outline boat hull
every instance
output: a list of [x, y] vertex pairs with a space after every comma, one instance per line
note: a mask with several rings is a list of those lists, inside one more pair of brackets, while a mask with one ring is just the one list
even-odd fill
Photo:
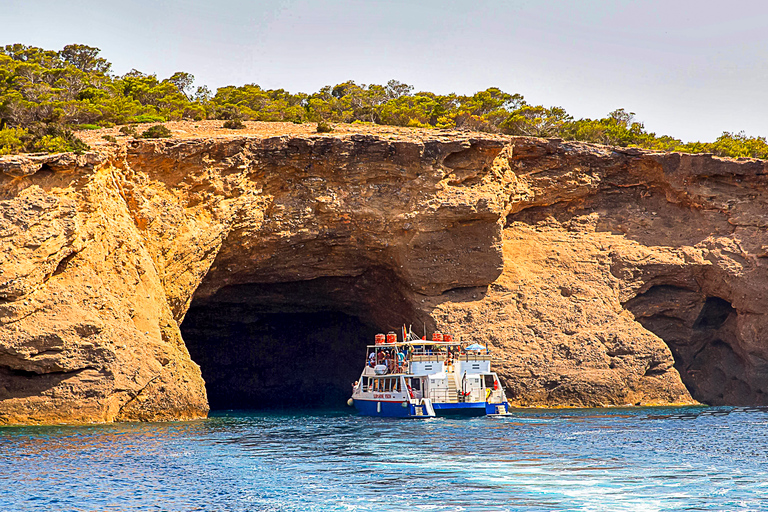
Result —
[[[353, 405], [361, 415], [377, 417], [408, 418], [425, 418], [430, 417], [428, 410], [422, 405], [407, 403], [403, 407], [403, 401], [372, 400], [355, 398]], [[508, 405], [503, 403], [491, 404], [485, 402], [465, 403], [438, 403], [432, 403], [435, 416], [481, 416], [499, 414], [506, 414], [508, 410]]]
[[482, 416], [490, 414], [506, 414], [508, 411], [508, 407], [505, 403], [491, 404], [485, 402], [461, 403], [446, 403], [434, 402], [433, 407], [437, 416]]
[[355, 398], [353, 405], [361, 415], [379, 417], [408, 418], [426, 418], [430, 417], [427, 409], [423, 405], [407, 404], [403, 408], [403, 401], [370, 400]]
[[443, 403], [435, 402], [433, 405], [435, 412], [437, 416], [484, 416], [486, 412], [485, 402], [473, 403]]

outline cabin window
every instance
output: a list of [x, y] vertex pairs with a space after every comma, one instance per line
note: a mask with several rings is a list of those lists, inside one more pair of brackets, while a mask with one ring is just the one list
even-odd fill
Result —
[[380, 391], [381, 383], [381, 379], [377, 379], [374, 379], [374, 391], [378, 392]]
[[400, 378], [396, 378], [394, 381], [393, 391], [399, 392], [401, 388], [400, 383]]
[[411, 389], [419, 391], [421, 388], [421, 383], [420, 379], [416, 378], [412, 378], [411, 381]]
[[384, 386], [385, 384], [384, 391], [387, 391], [385, 392], [391, 391], [391, 389], [392, 379], [388, 378], [384, 380]]
[[493, 375], [484, 375], [484, 384], [486, 388], [493, 388], [495, 379]]

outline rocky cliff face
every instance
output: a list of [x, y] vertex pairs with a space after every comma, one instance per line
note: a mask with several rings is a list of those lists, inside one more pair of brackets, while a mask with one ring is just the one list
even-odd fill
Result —
[[[135, 141], [83, 155], [4, 157], [0, 165], [0, 421], [5, 424], [194, 418], [208, 413], [207, 387], [214, 406], [277, 405], [296, 401], [285, 393], [336, 402], [359, 372], [365, 336], [407, 324], [436, 328], [488, 344], [516, 405], [602, 405], [692, 403], [692, 398], [710, 403], [764, 404], [768, 380], [765, 364], [768, 349], [763, 342], [766, 239], [765, 163], [625, 150], [556, 141], [421, 131], [350, 130], [338, 135], [303, 134]], [[289, 379], [274, 368], [297, 364], [303, 371]]]

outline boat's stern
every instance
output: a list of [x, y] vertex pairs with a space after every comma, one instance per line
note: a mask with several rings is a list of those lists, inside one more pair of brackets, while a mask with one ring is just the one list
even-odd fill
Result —
[[509, 409], [508, 402], [504, 401], [503, 403], [485, 403], [485, 409], [486, 415], [505, 415], [509, 414]]
[[407, 418], [423, 418], [436, 417], [433, 405], [429, 398], [417, 398], [409, 387], [404, 375], [394, 375], [388, 374], [380, 375], [370, 372], [363, 372], [361, 378], [354, 386], [352, 395], [347, 404], [355, 407], [360, 414], [369, 416]]

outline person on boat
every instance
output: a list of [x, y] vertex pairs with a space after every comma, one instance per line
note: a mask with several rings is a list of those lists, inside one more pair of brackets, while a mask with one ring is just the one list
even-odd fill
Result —
[[396, 370], [397, 364], [396, 362], [397, 360], [391, 350], [387, 357], [387, 365], [390, 373], [394, 373]]
[[397, 354], [398, 371], [401, 372], [403, 371], [405, 356], [405, 355], [402, 351], [398, 351]]
[[376, 356], [375, 352], [371, 352], [368, 358], [368, 364], [370, 367], [374, 367], [376, 363]]

